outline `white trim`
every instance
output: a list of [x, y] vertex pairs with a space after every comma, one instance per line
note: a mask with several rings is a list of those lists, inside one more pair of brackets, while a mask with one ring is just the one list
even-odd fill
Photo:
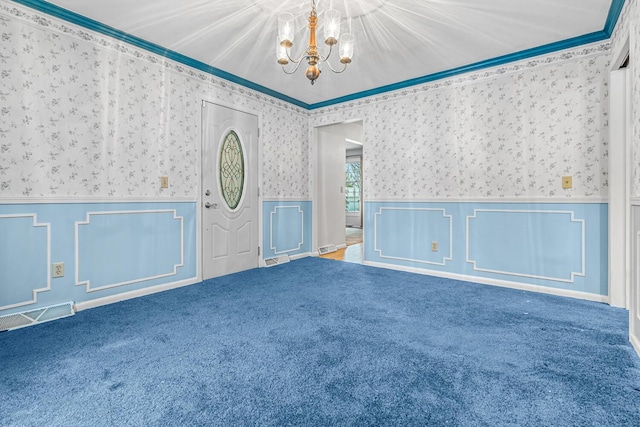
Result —
[[[275, 206], [273, 210], [270, 213], [269, 217], [270, 239], [270, 249], [273, 250], [275, 255], [283, 254], [299, 250], [304, 244], [304, 212], [299, 205], [294, 205], [290, 206]], [[286, 250], [278, 251], [273, 242], [273, 215], [276, 214], [278, 209], [295, 209], [296, 207], [301, 215], [301, 224], [300, 235], [301, 241], [297, 243], [299, 247]]]
[[304, 252], [306, 253], [302, 253], [293, 255], [290, 256], [290, 260], [296, 260], [313, 256], [314, 255], [310, 252]]
[[[466, 262], [472, 264], [474, 271], [477, 271], [537, 279], [549, 280], [568, 283], [574, 283], [576, 276], [585, 276], [585, 221], [581, 219], [576, 220], [573, 211], [548, 211], [524, 210], [474, 209], [473, 216], [466, 216], [466, 233], [465, 237], [466, 243]], [[541, 276], [522, 273], [488, 269], [477, 268], [476, 261], [470, 259], [469, 254], [469, 243], [470, 239], [469, 230], [469, 220], [477, 218], [476, 214], [479, 212], [492, 212], [515, 213], [535, 213], [558, 214], [569, 214], [571, 218], [571, 222], [577, 222], [581, 223], [582, 240], [581, 245], [581, 272], [570, 272], [571, 279], [556, 278], [547, 276]]]
[[264, 202], [312, 202], [312, 199], [299, 198], [287, 197], [266, 197], [262, 198], [263, 203]]
[[[377, 252], [380, 258], [384, 258], [407, 261], [435, 265], [446, 265], [446, 261], [452, 261], [453, 237], [452, 215], [447, 215], [444, 208], [408, 208], [386, 207], [381, 207], [374, 215], [374, 251]], [[379, 249], [378, 245], [377, 232], [378, 227], [377, 222], [378, 216], [381, 216], [383, 210], [408, 211], [438, 211], [442, 212], [442, 216], [449, 219], [449, 257], [442, 256], [442, 262], [436, 262], [421, 260], [389, 256], [382, 255], [382, 249]]]
[[640, 197], [639, 197], [635, 196], [637, 197], [631, 197], [630, 200], [630, 204], [633, 206], [640, 206]]
[[[635, 321], [639, 322], [638, 325], [640, 325], [640, 231], [636, 231], [635, 254], [635, 280], [633, 284], [635, 287], [635, 301], [631, 300], [634, 294], [633, 289], [630, 296], [630, 306], [629, 308], [630, 312], [630, 316], [635, 316], [636, 317]], [[630, 329], [630, 337], [632, 334], [633, 327], [635, 323], [632, 318], [629, 325]], [[640, 330], [636, 332], [640, 334]]]
[[[176, 209], [170, 209], [166, 210], [152, 210], [130, 211], [113, 211], [87, 212], [86, 221], [75, 221], [75, 240], [76, 286], [86, 286], [86, 292], [94, 292], [151, 280], [166, 277], [177, 275], [179, 268], [184, 266], [184, 218], [177, 215]], [[79, 225], [89, 225], [91, 220], [91, 215], [106, 215], [137, 214], [156, 214], [158, 213], [173, 213], [173, 219], [180, 221], [180, 230], [181, 234], [180, 241], [180, 264], [174, 264], [173, 271], [168, 273], [131, 280], [103, 286], [96, 288], [92, 288], [90, 280], [80, 281], [79, 272], [80, 267], [79, 256]]]
[[474, 276], [423, 269], [411, 267], [407, 267], [375, 262], [364, 261], [363, 265], [407, 272], [469, 282], [479, 284], [495, 286], [534, 292], [553, 295], [592, 301], [606, 303], [607, 297], [602, 295], [550, 287], [526, 284], [515, 282], [485, 278]]
[[[321, 120], [317, 122], [312, 115], [312, 111], [309, 111], [308, 139], [310, 142], [308, 151], [310, 187], [311, 199], [312, 204], [311, 209], [312, 224], [311, 227], [311, 247], [319, 247], [319, 208], [318, 204], [319, 194], [319, 185], [318, 170], [320, 163], [318, 156], [318, 129], [329, 125], [344, 124], [359, 122], [363, 122], [363, 133], [367, 126], [367, 118], [359, 116], [347, 119], [342, 119], [330, 116], [326, 123]], [[364, 182], [361, 191], [361, 198], [366, 194], [366, 186]], [[365, 137], [363, 148], [363, 152], [361, 156], [364, 158], [367, 145]], [[319, 257], [319, 252], [315, 251], [311, 256]], [[363, 231], [366, 224], [363, 223]]]
[[619, 70], [625, 60], [630, 53], [630, 39], [629, 34], [627, 34], [623, 43], [618, 46], [614, 51], [613, 50], [611, 56], [613, 59], [610, 64], [609, 70], [614, 71]]
[[[504, 198], [444, 198], [422, 199], [396, 199], [392, 198], [370, 199], [364, 199], [364, 203], [492, 203], [496, 204], [500, 203], [511, 204], [605, 204], [609, 202], [609, 198], [595, 197], [578, 197], [562, 198], [540, 197], [506, 197]], [[640, 197], [638, 199], [640, 204]]]
[[[629, 70], [623, 69], [614, 69], [609, 72], [609, 128], [608, 183], [610, 199], [608, 207], [608, 282], [609, 304], [616, 307], [627, 307], [628, 287], [627, 273], [629, 240], [628, 219], [630, 209], [627, 201], [629, 197], [629, 189], [631, 185], [630, 165], [626, 163], [631, 157], [629, 149], [627, 113], [628, 89], [627, 85]], [[617, 62], [621, 63], [624, 58], [620, 58]]]
[[44, 287], [36, 289], [32, 289], [32, 300], [12, 304], [4, 306], [0, 306], [0, 310], [6, 310], [37, 303], [37, 294], [41, 292], [50, 291], [51, 289], [51, 230], [50, 223], [37, 223], [37, 214], [33, 213], [28, 214], [6, 214], [0, 215], [0, 219], [5, 218], [24, 218], [33, 217], [33, 222], [32, 227], [46, 227], [47, 243], [47, 285]]
[[100, 203], [104, 204], [111, 203], [183, 203], [188, 202], [193, 203], [197, 203], [197, 198], [191, 197], [174, 197], [170, 198], [164, 197], [112, 197], [108, 198], [104, 197], [79, 197], [67, 196], [65, 197], [53, 196], [51, 197], [0, 197], [0, 205], [5, 204], [96, 204]]
[[633, 335], [629, 334], [629, 339], [633, 347], [638, 355], [640, 356], [640, 339], [639, 339]]
[[132, 291], [117, 294], [110, 296], [98, 298], [83, 302], [75, 302], [75, 308], [76, 312], [101, 306], [119, 302], [164, 291], [170, 290], [202, 282], [202, 281], [195, 277], [194, 278], [186, 279], [181, 281], [153, 286]]

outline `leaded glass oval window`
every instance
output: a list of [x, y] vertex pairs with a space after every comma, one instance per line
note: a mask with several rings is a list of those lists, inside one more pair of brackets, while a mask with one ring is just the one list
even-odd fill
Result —
[[220, 149], [219, 168], [219, 178], [221, 193], [228, 207], [232, 210], [236, 209], [241, 200], [244, 189], [244, 180], [245, 174], [243, 149], [238, 136], [234, 131], [229, 131], [224, 138]]

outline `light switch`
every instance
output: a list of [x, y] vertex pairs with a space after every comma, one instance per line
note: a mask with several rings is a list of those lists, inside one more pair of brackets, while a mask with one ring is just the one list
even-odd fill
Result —
[[563, 176], [562, 179], [562, 188], [565, 189], [571, 189], [572, 187], [572, 176]]

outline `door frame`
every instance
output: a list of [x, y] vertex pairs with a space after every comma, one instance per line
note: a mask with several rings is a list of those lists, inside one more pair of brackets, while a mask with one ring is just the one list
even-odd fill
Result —
[[208, 103], [235, 110], [244, 113], [256, 116], [258, 120], [258, 135], [256, 141], [258, 145], [257, 155], [258, 173], [257, 182], [258, 202], [258, 242], [256, 242], [259, 248], [258, 261], [258, 268], [264, 267], [263, 252], [263, 196], [262, 192], [263, 182], [263, 164], [262, 160], [263, 150], [262, 138], [263, 116], [262, 112], [217, 99], [207, 94], [200, 94], [197, 98], [200, 116], [197, 122], [197, 129], [199, 136], [199, 142], [197, 150], [196, 163], [196, 168], [198, 172], [196, 205], [197, 205], [196, 219], [197, 281], [203, 281], [203, 241], [202, 237], [203, 227], [203, 219], [202, 212], [203, 208], [202, 191], [204, 143], [203, 112], [204, 103]]
[[612, 57], [614, 59], [609, 70], [610, 91], [609, 102], [610, 111], [609, 142], [609, 191], [608, 242], [608, 303], [613, 306], [629, 309], [630, 303], [632, 276], [632, 246], [634, 241], [632, 237], [631, 210], [632, 168], [631, 155], [631, 136], [632, 128], [630, 96], [631, 84], [629, 68], [621, 77], [616, 74], [629, 54], [629, 38]]
[[[366, 146], [366, 125], [367, 121], [363, 118], [354, 118], [346, 120], [335, 120], [327, 122], [311, 123], [309, 127], [310, 170], [310, 175], [313, 184], [311, 187], [310, 192], [312, 203], [312, 244], [311, 255], [315, 257], [319, 256], [318, 249], [319, 240], [318, 239], [319, 218], [318, 214], [319, 184], [318, 172], [319, 162], [317, 146], [318, 144], [318, 129], [327, 126], [342, 124], [347, 124], [357, 122], [362, 122], [363, 126], [363, 145], [362, 160], [364, 162]], [[364, 210], [366, 187], [363, 179], [361, 190], [361, 199], [362, 209], [361, 207], [363, 238], [363, 248], [366, 248]]]

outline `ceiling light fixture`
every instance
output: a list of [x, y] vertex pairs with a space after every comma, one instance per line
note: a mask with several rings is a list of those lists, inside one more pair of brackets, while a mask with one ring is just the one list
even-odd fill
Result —
[[[340, 35], [340, 11], [331, 9], [324, 13], [324, 30], [325, 44], [329, 46], [329, 53], [325, 56], [318, 51], [316, 39], [316, 30], [318, 22], [315, 0], [312, 0], [312, 7], [308, 22], [308, 27], [310, 31], [308, 48], [296, 61], [290, 57], [290, 49], [293, 45], [294, 35], [294, 15], [288, 12], [282, 13], [278, 15], [277, 58], [277, 62], [282, 65], [283, 71], [287, 74], [295, 73], [305, 58], [309, 66], [306, 70], [306, 75], [313, 85], [321, 72], [320, 65], [326, 63], [330, 70], [335, 73], [343, 73], [347, 66], [352, 60], [354, 49], [354, 36], [350, 33], [344, 33], [340, 39], [339, 54], [341, 63], [345, 66], [340, 70], [335, 70], [328, 61], [334, 45], [338, 44], [338, 39]], [[289, 71], [284, 67], [290, 62], [297, 64], [293, 70]]]

